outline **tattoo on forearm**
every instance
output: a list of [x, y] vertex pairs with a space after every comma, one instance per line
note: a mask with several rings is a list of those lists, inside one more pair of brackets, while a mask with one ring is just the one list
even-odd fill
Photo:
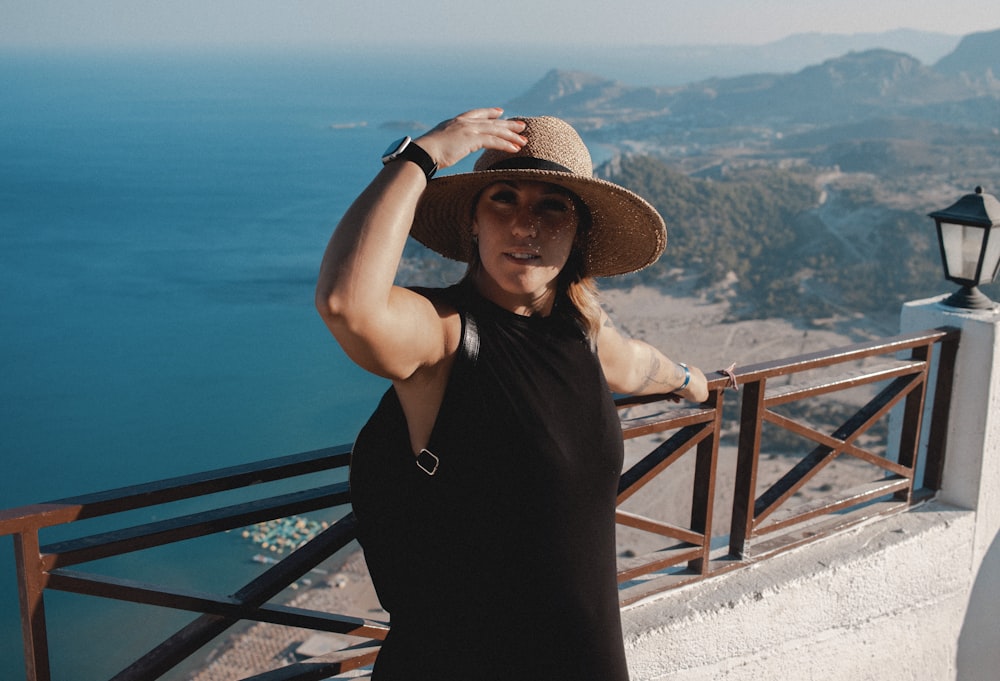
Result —
[[674, 370], [668, 377], [665, 373], [663, 357], [651, 346], [648, 350], [648, 357], [644, 375], [641, 383], [636, 392], [643, 392], [651, 386], [655, 386], [665, 392], [674, 391], [683, 381], [683, 371], [680, 367], [675, 365]]
[[648, 356], [648, 361], [645, 374], [641, 384], [636, 392], [641, 392], [650, 386], [656, 384], [663, 385], [662, 379], [658, 378], [661, 369], [662, 363], [655, 350], [649, 347]]

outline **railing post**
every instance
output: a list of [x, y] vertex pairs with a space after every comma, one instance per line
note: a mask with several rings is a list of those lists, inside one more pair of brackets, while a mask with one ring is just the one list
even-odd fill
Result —
[[27, 531], [13, 535], [21, 617], [22, 633], [27, 681], [50, 681], [51, 676], [43, 595], [46, 581], [46, 576], [41, 567], [40, 547], [37, 528], [31, 528]]
[[758, 455], [761, 437], [761, 427], [763, 422], [765, 378], [744, 384], [742, 392], [741, 415], [736, 474], [730, 535], [730, 554], [741, 558], [745, 557], [747, 542], [753, 530]]
[[955, 364], [959, 343], [958, 336], [940, 342], [937, 357], [937, 367], [929, 432], [927, 436], [925, 467], [923, 482], [923, 487], [936, 491], [942, 489], [947, 435], [954, 379]]
[[708, 569], [712, 535], [712, 522], [714, 503], [719, 441], [721, 430], [724, 395], [724, 389], [712, 391], [706, 404], [714, 410], [711, 435], [699, 442], [696, 449], [696, 460], [691, 515], [691, 530], [703, 534], [704, 541], [700, 558], [690, 561], [688, 565], [689, 569], [699, 574], [706, 574]]
[[912, 359], [924, 362], [924, 368], [921, 375], [919, 388], [910, 391], [904, 402], [897, 462], [910, 470], [910, 483], [906, 490], [901, 490], [894, 495], [897, 500], [913, 503], [917, 472], [917, 460], [920, 441], [922, 419], [930, 372], [931, 347], [927, 344], [913, 349], [911, 355]]

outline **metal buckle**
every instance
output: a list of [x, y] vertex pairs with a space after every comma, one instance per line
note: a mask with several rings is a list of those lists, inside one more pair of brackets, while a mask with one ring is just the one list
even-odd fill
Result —
[[439, 458], [425, 447], [420, 452], [415, 459], [417, 466], [427, 474], [427, 475], [432, 476], [437, 472], [439, 464]]

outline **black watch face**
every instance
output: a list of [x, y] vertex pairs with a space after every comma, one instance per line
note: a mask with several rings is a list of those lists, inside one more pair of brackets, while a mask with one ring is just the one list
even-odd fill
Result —
[[382, 155], [383, 160], [388, 160], [401, 151], [403, 146], [411, 140], [407, 135], [390, 144]]

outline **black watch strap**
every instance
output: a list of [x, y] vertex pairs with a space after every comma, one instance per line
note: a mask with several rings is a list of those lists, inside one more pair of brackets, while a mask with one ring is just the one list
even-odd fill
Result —
[[427, 152], [407, 136], [390, 146], [382, 158], [383, 165], [398, 160], [413, 162], [421, 168], [429, 181], [437, 171], [437, 165]]

